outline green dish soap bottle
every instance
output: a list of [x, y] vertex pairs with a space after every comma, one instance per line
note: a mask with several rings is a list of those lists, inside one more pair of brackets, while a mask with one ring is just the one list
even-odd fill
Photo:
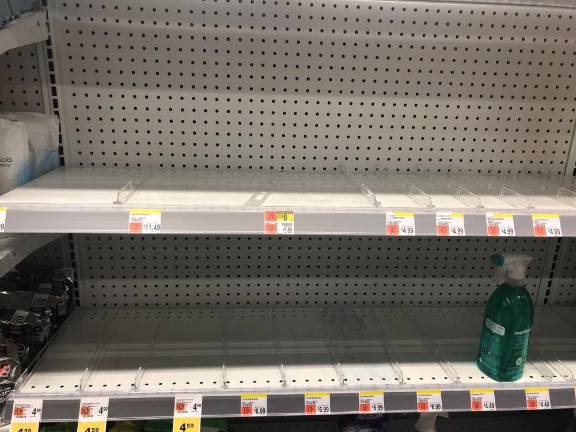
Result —
[[534, 307], [533, 302], [526, 288], [526, 269], [532, 258], [524, 255], [496, 255], [490, 258], [498, 268], [497, 276], [500, 280], [505, 277], [504, 282], [499, 285], [489, 298], [486, 308], [482, 329], [477, 365], [484, 374], [497, 381], [516, 381], [522, 377], [527, 356], [529, 341], [533, 323]]

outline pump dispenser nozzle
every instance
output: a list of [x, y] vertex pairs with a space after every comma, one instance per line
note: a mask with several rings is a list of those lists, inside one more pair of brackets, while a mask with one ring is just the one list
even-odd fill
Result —
[[529, 264], [533, 258], [527, 255], [507, 254], [501, 255], [493, 255], [491, 258], [491, 262], [497, 266], [497, 270], [495, 274], [496, 281], [501, 281], [506, 280], [516, 285], [520, 283], [524, 284], [524, 281], [526, 277], [526, 271]]

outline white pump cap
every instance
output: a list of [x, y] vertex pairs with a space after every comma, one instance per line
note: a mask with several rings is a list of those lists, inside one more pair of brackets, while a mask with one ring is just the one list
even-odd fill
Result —
[[495, 255], [491, 257], [492, 262], [499, 267], [496, 274], [498, 279], [502, 279], [504, 276], [507, 280], [516, 281], [524, 281], [526, 277], [526, 273], [527, 267], [533, 258], [527, 255], [504, 254], [502, 255]]

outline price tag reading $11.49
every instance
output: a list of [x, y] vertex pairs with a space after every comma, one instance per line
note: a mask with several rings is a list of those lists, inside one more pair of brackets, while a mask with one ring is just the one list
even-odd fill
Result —
[[202, 396], [190, 394], [191, 395], [177, 395], [175, 398], [174, 412], [173, 427], [173, 432], [200, 432], [201, 428], [202, 404]]
[[305, 415], [325, 415], [330, 414], [330, 393], [305, 393], [305, 405], [304, 407]]
[[372, 392], [368, 391], [366, 392], [359, 392], [359, 412], [364, 414], [379, 413], [384, 413], [384, 393], [381, 391]]
[[40, 422], [42, 417], [43, 401], [39, 399], [20, 400], [16, 399], [13, 404], [10, 432], [38, 432]]
[[161, 210], [145, 209], [134, 209], [129, 211], [129, 232], [137, 234], [151, 234], [160, 233], [161, 229]]
[[417, 391], [417, 408], [418, 412], [442, 412], [442, 396], [440, 390], [423, 390], [421, 391]]
[[100, 398], [82, 398], [80, 403], [77, 432], [105, 432], [107, 423], [109, 399], [105, 397]]

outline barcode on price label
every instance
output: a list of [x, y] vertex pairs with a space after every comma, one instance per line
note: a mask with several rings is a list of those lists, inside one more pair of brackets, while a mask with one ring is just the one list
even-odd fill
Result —
[[470, 389], [471, 411], [496, 411], [495, 394], [494, 389]]
[[141, 234], [149, 234], [160, 233], [161, 229], [161, 210], [153, 209], [134, 209], [129, 211], [129, 221], [128, 230], [130, 233]]
[[550, 396], [548, 388], [525, 388], [526, 400], [526, 405], [528, 410], [534, 410], [551, 409]]
[[440, 212], [436, 214], [436, 231], [438, 236], [465, 236], [464, 215], [463, 213], [447, 212]]
[[0, 232], [5, 232], [6, 228], [6, 222], [7, 208], [0, 207]]
[[422, 390], [417, 392], [417, 408], [418, 412], [438, 412], [442, 411], [442, 396], [440, 390]]
[[241, 416], [267, 416], [267, 394], [241, 394]]
[[175, 397], [174, 409], [173, 432], [200, 432], [201, 428], [202, 404], [202, 396], [195, 394], [182, 394]]
[[497, 237], [512, 237], [516, 235], [515, 232], [514, 219], [512, 214], [506, 213], [486, 213], [487, 233], [488, 236]]
[[305, 405], [304, 407], [305, 415], [325, 415], [330, 414], [330, 393], [305, 393]]
[[107, 423], [109, 399], [104, 397], [102, 398], [82, 398], [80, 402], [77, 431], [80, 432], [105, 432]]
[[369, 392], [359, 392], [359, 412], [364, 414], [379, 413], [384, 412], [384, 393], [381, 391], [372, 392], [368, 391]]
[[10, 428], [10, 432], [38, 432], [40, 422], [42, 417], [43, 401], [39, 399], [21, 400], [16, 399], [13, 404], [12, 415]]
[[562, 237], [562, 232], [560, 220], [560, 216], [557, 214], [533, 214], [532, 217], [534, 235], [537, 237]]
[[266, 211], [264, 214], [264, 230], [265, 234], [269, 234], [290, 235], [295, 233], [295, 217], [294, 212], [290, 211]]
[[415, 236], [415, 224], [414, 213], [402, 212], [386, 212], [386, 234], [392, 236]]

